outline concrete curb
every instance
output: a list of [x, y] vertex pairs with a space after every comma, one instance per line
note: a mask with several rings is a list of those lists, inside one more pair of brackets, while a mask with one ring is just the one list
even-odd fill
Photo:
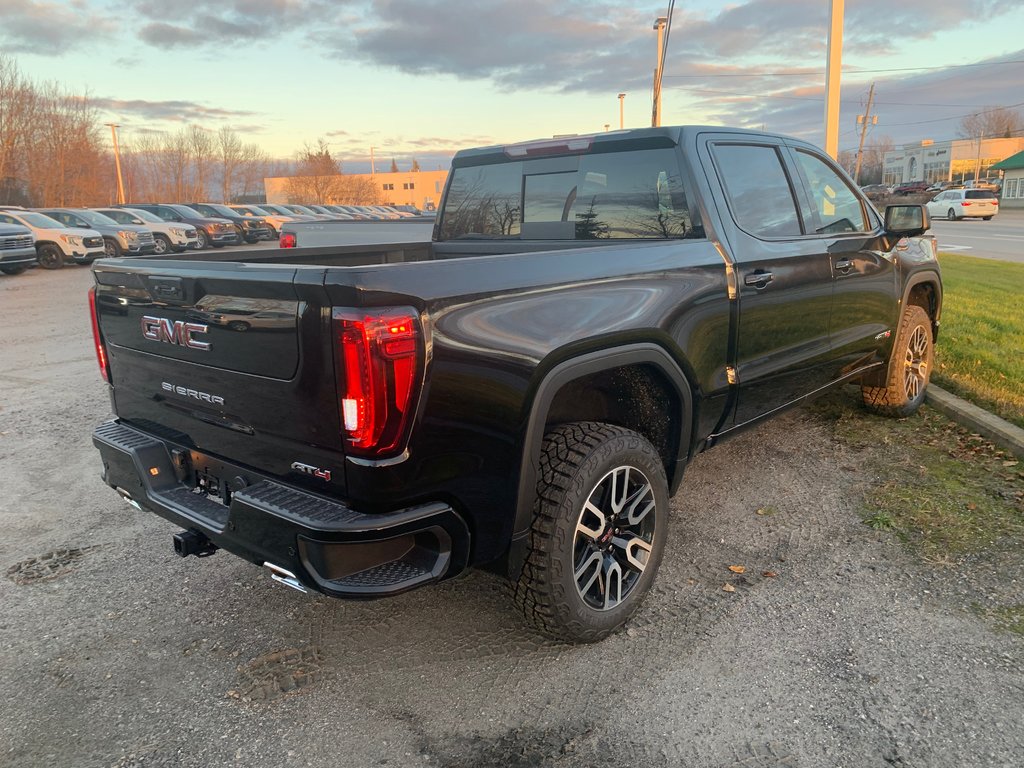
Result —
[[1002, 448], [1009, 451], [1024, 460], [1024, 430], [938, 387], [934, 383], [930, 383], [926, 393], [927, 404], [970, 430], [987, 438]]

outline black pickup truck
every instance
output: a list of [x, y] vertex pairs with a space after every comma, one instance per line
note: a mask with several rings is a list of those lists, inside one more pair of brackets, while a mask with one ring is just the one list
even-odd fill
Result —
[[942, 287], [927, 215], [921, 206], [890, 206], [882, 218], [842, 170], [811, 144], [781, 136], [706, 126], [633, 130], [468, 150], [455, 155], [431, 241], [95, 262], [92, 301], [96, 350], [117, 417], [95, 429], [105, 481], [132, 503], [180, 526], [173, 543], [179, 555], [208, 555], [221, 548], [267, 568], [275, 581], [348, 599], [394, 595], [480, 566], [508, 575], [518, 605], [542, 632], [569, 641], [596, 641], [621, 626], [636, 609], [655, 577], [667, 536], [669, 501], [693, 456], [737, 432], [842, 382], [859, 381], [867, 407], [898, 416], [912, 413], [924, 399], [940, 317]]

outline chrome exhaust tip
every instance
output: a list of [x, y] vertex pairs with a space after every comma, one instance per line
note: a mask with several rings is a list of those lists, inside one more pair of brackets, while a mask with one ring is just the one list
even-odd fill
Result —
[[308, 593], [308, 589], [303, 585], [293, 573], [288, 570], [274, 564], [264, 561], [263, 566], [270, 570], [272, 580], [294, 589], [303, 593]]

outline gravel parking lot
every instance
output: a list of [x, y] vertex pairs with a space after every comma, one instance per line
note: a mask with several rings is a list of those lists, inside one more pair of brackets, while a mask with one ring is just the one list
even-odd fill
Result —
[[807, 766], [1020, 766], [1024, 747], [1024, 644], [1020, 635], [998, 631], [965, 606], [956, 573], [920, 563], [890, 535], [864, 526], [858, 513], [864, 456], [835, 441], [821, 418], [801, 409], [699, 457], [674, 500], [670, 539], [656, 588], [628, 630], [592, 647], [551, 644], [528, 631], [514, 612], [502, 581], [480, 572], [387, 601], [356, 603], [305, 596], [272, 583], [263, 571], [228, 555], [182, 561], [171, 552], [172, 524], [130, 508], [101, 482], [90, 430], [110, 412], [92, 349], [86, 295], [92, 276], [83, 267], [0, 278], [0, 573], [0, 766], [513, 766]]

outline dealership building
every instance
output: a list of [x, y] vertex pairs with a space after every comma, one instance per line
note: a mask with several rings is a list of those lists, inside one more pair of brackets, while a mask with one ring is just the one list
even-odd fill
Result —
[[[422, 210], [434, 210], [439, 203], [448, 174], [447, 170], [429, 171], [386, 172], [367, 174], [345, 174], [346, 178], [364, 180], [377, 189], [380, 201], [388, 205], [411, 205]], [[264, 179], [266, 202], [280, 204], [298, 203], [302, 201], [290, 199], [289, 190], [293, 177], [269, 177]]]
[[990, 167], [1024, 149], [1024, 137], [983, 139], [980, 143], [977, 139], [962, 139], [940, 142], [928, 140], [907, 144], [884, 154], [883, 184], [893, 184], [914, 181], [962, 181], [967, 179], [987, 177]]
[[1003, 181], [1001, 199], [1001, 205], [1005, 208], [1024, 208], [1024, 150], [992, 166], [992, 171], [1001, 171], [1003, 175]]

